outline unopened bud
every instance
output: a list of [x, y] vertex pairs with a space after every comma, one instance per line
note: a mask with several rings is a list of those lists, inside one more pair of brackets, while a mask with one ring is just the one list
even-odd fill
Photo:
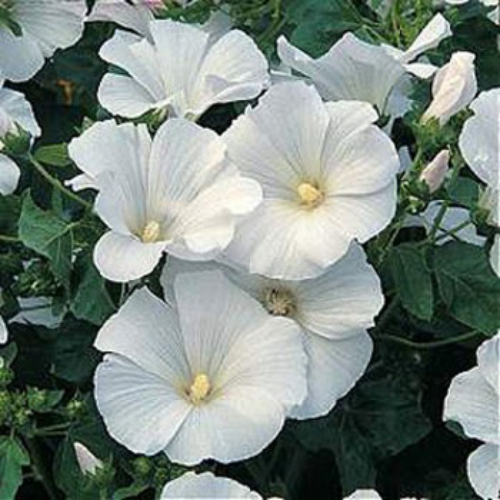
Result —
[[444, 181], [449, 169], [450, 151], [445, 149], [438, 153], [435, 157], [423, 170], [420, 175], [419, 180], [428, 186], [430, 193], [433, 193], [440, 188]]
[[89, 474], [91, 475], [95, 475], [98, 469], [103, 468], [103, 462], [90, 452], [90, 450], [80, 442], [75, 442], [74, 447], [76, 458], [81, 471], [85, 475]]

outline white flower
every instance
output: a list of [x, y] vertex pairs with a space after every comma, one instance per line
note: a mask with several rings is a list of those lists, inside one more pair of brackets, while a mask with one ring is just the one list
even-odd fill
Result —
[[112, 120], [96, 124], [69, 145], [69, 154], [87, 177], [76, 179], [81, 188], [82, 182], [100, 188], [95, 205], [96, 212], [111, 230], [100, 239], [95, 248], [94, 261], [103, 276], [113, 281], [128, 281], [142, 277], [153, 270], [164, 251], [183, 259], [198, 260], [211, 259], [228, 245], [233, 236], [235, 221], [239, 216], [249, 213], [260, 203], [262, 196], [259, 183], [241, 176], [227, 160], [225, 145], [215, 133], [183, 119], [172, 119], [162, 125], [152, 141], [145, 125], [122, 124], [117, 126]]
[[94, 476], [97, 470], [103, 467], [103, 462], [94, 455], [86, 446], [79, 442], [74, 442], [74, 449], [76, 458], [81, 471], [84, 475], [89, 474]]
[[130, 29], [145, 37], [150, 37], [149, 24], [154, 18], [154, 10], [160, 7], [164, 6], [163, 0], [134, 0], [130, 3], [126, 0], [96, 0], [91, 12], [87, 19], [87, 22], [102, 21], [106, 21], [113, 22]]
[[[435, 236], [439, 238], [436, 242], [437, 245], [442, 245], [449, 241], [458, 240], [482, 247], [486, 241], [485, 237], [479, 235], [471, 219], [470, 211], [464, 207], [448, 206], [440, 221]], [[429, 235], [435, 224], [443, 206], [443, 201], [431, 201], [425, 211], [417, 216], [408, 218], [406, 222], [406, 227], [417, 226], [423, 226]], [[449, 234], [453, 233], [454, 237]]]
[[382, 500], [382, 499], [378, 493], [374, 490], [360, 489], [361, 490], [357, 490], [352, 494], [348, 497], [347, 497], [343, 500]]
[[500, 333], [491, 339], [484, 342], [477, 351], [478, 366], [466, 372], [457, 375], [452, 381], [445, 401], [443, 419], [459, 422], [467, 436], [485, 442], [469, 456], [467, 467], [469, 479], [476, 493], [485, 500], [499, 499], [500, 485], [500, 476], [498, 472], [500, 468], [500, 418], [499, 414], [500, 402], [499, 394], [500, 338]]
[[66, 48], [76, 43], [83, 33], [84, 19], [87, 8], [85, 0], [36, 0], [8, 0], [3, 3], [12, 22], [16, 23], [22, 34], [13, 33], [9, 26], [0, 24], [0, 79], [6, 79], [18, 82], [28, 80], [42, 67], [46, 58], [51, 57], [58, 48]]
[[433, 98], [429, 106], [424, 113], [422, 117], [422, 122], [426, 122], [433, 118], [438, 120], [440, 125], [444, 125], [451, 117], [469, 105], [477, 91], [477, 83], [474, 64], [475, 54], [468, 52], [455, 52], [448, 63], [438, 70], [434, 78], [432, 89]]
[[[308, 359], [308, 395], [299, 407], [292, 409], [290, 416], [300, 419], [314, 418], [328, 413], [340, 398], [344, 396], [364, 373], [372, 354], [372, 341], [366, 330], [375, 324], [373, 320], [383, 305], [384, 301], [377, 275], [368, 263], [361, 247], [354, 244], [345, 256], [318, 278], [300, 281], [283, 281], [273, 280], [232, 268], [219, 266], [228, 278], [260, 302], [270, 315], [287, 317], [293, 320], [300, 326]], [[201, 266], [170, 259], [166, 266], [161, 280], [167, 298], [173, 294], [171, 285], [178, 274], [196, 272]], [[207, 264], [213, 268], [215, 264]]]
[[495, 234], [493, 244], [490, 250], [490, 263], [492, 268], [496, 274], [500, 277], [500, 234]]
[[238, 30], [232, 30], [221, 36], [212, 36], [200, 27], [167, 20], [157, 20], [150, 23], [152, 42], [122, 31], [117, 31], [113, 37], [102, 46], [99, 54], [103, 59], [127, 72], [129, 76], [110, 73], [104, 76], [98, 91], [98, 98], [102, 106], [114, 114], [129, 117], [137, 117], [152, 109], [166, 109], [174, 115], [196, 119], [214, 104], [250, 99], [258, 96], [268, 83], [268, 62], [249, 36]]
[[[317, 59], [312, 58], [289, 43], [283, 36], [278, 39], [278, 54], [282, 62], [311, 80], [325, 100], [350, 100], [365, 101], [375, 105], [381, 114], [395, 111], [399, 115], [408, 109], [408, 99], [398, 94], [406, 94], [405, 72], [425, 77], [430, 76], [435, 69], [432, 65], [410, 62], [427, 50], [437, 46], [441, 40], [451, 35], [449, 24], [439, 13], [428, 24], [406, 52], [387, 45], [378, 46], [361, 41], [350, 33], [345, 34], [326, 54]], [[399, 86], [404, 88], [399, 88], [397, 97], [390, 94]]]
[[244, 115], [235, 120], [223, 137], [227, 144], [229, 157], [244, 174], [259, 181], [264, 191], [264, 201], [255, 212], [242, 221], [227, 252], [228, 258], [255, 273], [274, 278], [294, 280], [318, 276], [346, 253], [351, 241], [355, 239], [364, 242], [382, 230], [392, 218], [396, 203], [396, 175], [399, 165], [397, 153], [390, 139], [371, 123], [377, 120], [377, 114], [368, 103], [343, 101], [324, 104], [315, 88], [302, 82], [276, 84], [261, 99], [255, 108], [248, 107]]
[[8, 333], [7, 326], [5, 322], [1, 316], [0, 317], [0, 345], [6, 343], [8, 339]]
[[[494, 23], [500, 24], [500, 8], [497, 0], [478, 0], [487, 7], [497, 7], [493, 11], [488, 14], [488, 16]], [[452, 5], [459, 5], [467, 3], [470, 0], [445, 0], [446, 3]]]
[[57, 328], [62, 322], [65, 312], [64, 310], [60, 311], [56, 314], [52, 311], [52, 299], [48, 297], [41, 297], [18, 298], [19, 305], [21, 309], [10, 321], [12, 323], [16, 323], [30, 325], [42, 325], [48, 328]]
[[192, 472], [187, 472], [182, 476], [166, 484], [160, 496], [160, 500], [176, 500], [199, 499], [224, 500], [242, 499], [255, 500], [262, 500], [262, 497], [257, 493], [252, 491], [247, 487], [234, 480], [227, 478], [214, 476], [211, 472], [206, 472], [199, 474]]
[[433, 193], [439, 189], [443, 183], [449, 170], [450, 151], [446, 149], [439, 152], [433, 159], [423, 170], [420, 175], [419, 180], [427, 184], [430, 193]]
[[459, 139], [459, 145], [461, 153], [468, 165], [480, 180], [492, 188], [498, 190], [499, 186], [500, 156], [500, 88], [483, 92], [471, 103], [470, 108], [474, 113], [465, 123]]
[[102, 351], [109, 352], [96, 370], [95, 391], [97, 405], [109, 432], [115, 439], [134, 452], [152, 455], [163, 450], [170, 460], [189, 465], [211, 458], [224, 463], [245, 459], [258, 453], [274, 439], [284, 424], [285, 417], [290, 408], [300, 403], [306, 395], [306, 360], [299, 329], [292, 320], [284, 318], [270, 318], [260, 304], [227, 280], [220, 271], [211, 271], [177, 277], [174, 284], [175, 308], [170, 307], [145, 289], [135, 292], [118, 313], [105, 323], [98, 335], [95, 346]]
[[[30, 104], [22, 93], [3, 87], [4, 80], [0, 80], [0, 141], [9, 133], [15, 134], [20, 127], [28, 132], [34, 137], [38, 137], [41, 132], [35, 118]], [[5, 155], [0, 153], [0, 195], [6, 195], [11, 194], [17, 187], [20, 176], [20, 171], [17, 165], [10, 158]]]

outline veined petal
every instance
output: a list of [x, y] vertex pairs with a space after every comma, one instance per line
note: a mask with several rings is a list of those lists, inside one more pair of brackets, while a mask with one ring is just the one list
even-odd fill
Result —
[[190, 373], [179, 325], [179, 320], [172, 308], [168, 306], [145, 288], [134, 292], [117, 313], [107, 320], [101, 328], [94, 343], [95, 347], [103, 352], [112, 352], [127, 358], [143, 369], [167, 381], [172, 385], [183, 376], [188, 380]]
[[484, 377], [480, 368], [476, 367], [455, 377], [452, 381], [445, 402], [443, 419], [452, 420], [461, 424], [467, 436], [479, 439], [488, 443], [500, 444], [500, 424], [497, 410], [499, 403], [499, 395]]
[[125, 282], [140, 278], [152, 272], [155, 267], [158, 263], [164, 250], [165, 246], [165, 242], [153, 243], [143, 243], [136, 237], [125, 235], [110, 231], [102, 236], [94, 248], [94, 262], [101, 275], [107, 279], [117, 282]]
[[314, 418], [325, 415], [333, 408], [339, 399], [349, 392], [365, 371], [371, 357], [373, 346], [370, 336], [366, 332], [354, 331], [350, 337], [342, 340], [332, 339], [327, 339], [309, 332], [305, 331], [305, 347], [308, 358], [308, 391], [307, 396], [303, 403], [291, 410], [290, 417], [298, 419], [305, 419]]
[[0, 154], [0, 194], [5, 196], [10, 194], [14, 192], [17, 187], [21, 173], [19, 168], [14, 161], [5, 155]]
[[[28, 132], [34, 137], [38, 137], [41, 133], [40, 127], [38, 125], [33, 112], [32, 106], [22, 93], [1, 87], [0, 84], [0, 112], [5, 112], [13, 123], [15, 123]], [[5, 132], [0, 125], [0, 136]]]
[[[481, 372], [485, 378], [498, 393], [500, 393], [500, 334], [497, 334], [496, 336], [482, 343], [477, 352], [478, 365]], [[500, 430], [500, 420], [499, 422], [499, 432]]]
[[127, 359], [115, 354], [108, 354], [97, 368], [94, 381], [96, 404], [104, 420], [107, 429], [111, 436], [128, 447], [132, 452], [153, 455], [163, 450], [179, 431], [192, 410], [187, 401], [181, 397], [177, 390], [160, 377], [144, 370]]
[[500, 469], [500, 446], [492, 444], [484, 444], [475, 450], [469, 457], [467, 461], [467, 471], [469, 480], [477, 494], [484, 500], [496, 499], [500, 490], [500, 476], [498, 472]]

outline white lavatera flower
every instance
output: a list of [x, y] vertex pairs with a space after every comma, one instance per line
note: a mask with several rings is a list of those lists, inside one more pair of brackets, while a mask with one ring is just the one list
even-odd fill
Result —
[[365, 101], [375, 105], [380, 113], [400, 116], [409, 109], [411, 102], [407, 96], [408, 90], [408, 73], [427, 78], [437, 69], [433, 66], [425, 63], [410, 63], [426, 51], [437, 46], [445, 38], [451, 35], [450, 25], [441, 14], [437, 14], [427, 25], [407, 50], [403, 51], [389, 45], [377, 46], [360, 40], [351, 33], [346, 34], [325, 54], [317, 59], [312, 58], [288, 42], [284, 36], [278, 38], [278, 54], [282, 62], [314, 83], [322, 97], [327, 101], [348, 100]]
[[[478, 246], [483, 246], [486, 241], [486, 238], [478, 234], [468, 209], [456, 206], [448, 206], [440, 220], [435, 236], [439, 238], [436, 242], [437, 245], [442, 245], [450, 241], [456, 240], [463, 241]], [[443, 206], [443, 202], [439, 200], [431, 202], [425, 210], [417, 216], [408, 217], [405, 224], [406, 227], [415, 227], [422, 226], [428, 234], [432, 231]]]
[[379, 280], [374, 270], [368, 263], [361, 247], [353, 244], [345, 256], [318, 278], [299, 281], [274, 280], [256, 275], [251, 275], [239, 269], [213, 263], [203, 264], [187, 263], [171, 258], [165, 267], [161, 280], [167, 298], [172, 300], [172, 284], [178, 274], [191, 275], [201, 269], [220, 268], [230, 280], [260, 302], [269, 315], [288, 317], [300, 326], [308, 361], [308, 395], [301, 405], [291, 410], [290, 417], [299, 419], [314, 418], [327, 414], [335, 405], [337, 401], [351, 390], [366, 369], [372, 354], [372, 341], [366, 330], [374, 325], [374, 318], [383, 306], [384, 301]]
[[494, 237], [493, 245], [490, 250], [490, 263], [492, 268], [496, 274], [500, 277], [500, 234], [497, 233]]
[[353, 494], [343, 499], [346, 500], [382, 500], [382, 498], [375, 490], [371, 489], [370, 490], [366, 489], [358, 489], [360, 490], [356, 490]]
[[171, 307], [145, 289], [134, 292], [119, 312], [109, 319], [99, 331], [95, 344], [98, 349], [108, 353], [96, 370], [95, 381], [96, 403], [111, 436], [133, 452], [151, 455], [163, 451], [171, 461], [192, 466], [208, 458], [227, 463], [248, 458], [261, 452], [278, 434], [290, 408], [300, 403], [306, 395], [306, 360], [299, 327], [290, 319], [269, 317], [260, 304], [226, 279], [220, 271], [177, 276], [174, 284], [175, 304]]
[[168, 20], [157, 20], [150, 22], [152, 42], [127, 32], [117, 31], [113, 37], [102, 46], [99, 54], [106, 61], [124, 70], [127, 75], [109, 73], [105, 75], [99, 87], [98, 98], [101, 105], [113, 114], [133, 118], [152, 110], [167, 110], [172, 115], [196, 119], [214, 104], [251, 99], [258, 96], [268, 84], [269, 80], [267, 60], [250, 37], [238, 30], [232, 30], [222, 35], [219, 33], [212, 35], [201, 27]]
[[467, 470], [469, 479], [476, 493], [485, 500], [498, 500], [500, 491], [500, 476], [498, 472], [500, 468], [500, 399], [499, 395], [500, 373], [500, 333], [486, 341], [478, 348], [477, 355], [478, 365], [469, 371], [459, 374], [453, 379], [445, 400], [443, 420], [451, 420], [460, 423], [465, 433], [469, 437], [485, 442], [469, 456], [467, 463]]
[[8, 339], [8, 331], [7, 326], [3, 318], [0, 315], [0, 345], [6, 343]]
[[[232, 479], [216, 476], [210, 472], [206, 472], [199, 474], [192, 472], [188, 472], [180, 477], [166, 484], [160, 496], [160, 500], [204, 499], [219, 500], [247, 499], [250, 500], [263, 500], [261, 496], [247, 487]], [[273, 500], [281, 500], [277, 498]]]
[[439, 121], [441, 126], [447, 123], [449, 119], [470, 104], [477, 92], [477, 82], [474, 63], [475, 55], [469, 52], [455, 52], [448, 63], [438, 70], [434, 78], [432, 89], [432, 100], [422, 117], [422, 122], [425, 123], [434, 118]]
[[171, 119], [162, 125], [152, 141], [145, 125], [121, 124], [109, 121], [96, 124], [69, 144], [69, 154], [86, 176], [75, 178], [78, 186], [97, 187], [99, 191], [94, 209], [110, 229], [98, 242], [94, 251], [94, 261], [101, 274], [109, 280], [122, 282], [137, 279], [151, 272], [165, 251], [181, 259], [198, 260], [211, 259], [223, 250], [232, 239], [237, 219], [255, 209], [262, 199], [262, 189], [256, 181], [243, 176], [227, 161], [225, 145], [216, 133], [183, 119]]
[[[28, 131], [33, 137], [37, 137], [42, 133], [37, 123], [31, 106], [22, 93], [3, 87], [4, 81], [0, 79], [0, 143], [5, 136], [9, 133], [16, 134], [18, 127]], [[0, 195], [7, 195], [12, 193], [17, 187], [20, 176], [20, 170], [13, 160], [0, 152]]]
[[0, 25], [0, 79], [5, 79], [17, 82], [27, 80], [42, 68], [45, 59], [51, 57], [58, 48], [64, 49], [76, 43], [83, 33], [84, 19], [87, 9], [85, 0], [25, 0], [2, 0], [1, 6], [7, 13], [10, 20], [20, 28], [21, 34], [14, 34], [10, 27], [5, 23]]
[[225, 253], [228, 259], [255, 273], [278, 279], [297, 280], [318, 276], [345, 254], [354, 239], [365, 242], [384, 228], [393, 216], [396, 204], [396, 175], [399, 165], [398, 156], [391, 140], [373, 124], [377, 119], [377, 114], [368, 103], [345, 101], [324, 104], [315, 88], [302, 82], [276, 84], [262, 98], [255, 108], [248, 107], [245, 114], [236, 119], [222, 137], [228, 147], [228, 156], [243, 174], [258, 181], [263, 186], [264, 202], [239, 224], [234, 238]]

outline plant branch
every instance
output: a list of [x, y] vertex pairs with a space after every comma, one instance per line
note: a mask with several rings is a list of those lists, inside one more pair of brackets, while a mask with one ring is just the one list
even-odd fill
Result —
[[421, 343], [416, 342], [400, 337], [394, 335], [386, 334], [379, 335], [375, 337], [377, 339], [389, 341], [417, 349], [431, 349], [445, 346], [457, 343], [463, 341], [471, 339], [483, 333], [475, 330], [470, 332], [469, 332], [446, 339], [436, 341]]

